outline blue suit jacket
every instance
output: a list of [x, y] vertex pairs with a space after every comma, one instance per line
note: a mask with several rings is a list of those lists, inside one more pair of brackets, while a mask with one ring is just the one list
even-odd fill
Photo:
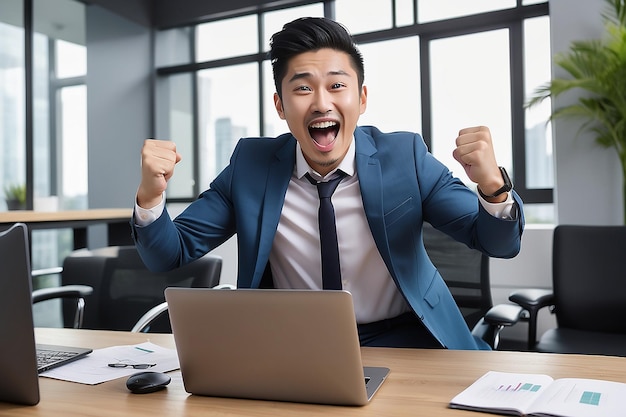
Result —
[[[472, 336], [444, 281], [427, 256], [422, 240], [422, 222], [426, 221], [457, 239], [494, 257], [508, 258], [518, 254], [524, 222], [521, 199], [513, 192], [519, 210], [518, 220], [504, 220], [493, 217], [482, 208], [475, 193], [451, 175], [448, 169], [431, 155], [421, 137], [414, 133], [402, 132], [386, 134], [373, 127], [358, 127], [355, 132], [356, 166], [365, 211], [372, 234], [382, 258], [401, 293], [418, 316], [444, 347], [455, 349], [475, 349], [480, 347]], [[147, 227], [133, 227], [137, 247], [146, 265], [153, 270], [167, 270], [181, 265], [201, 256], [219, 245], [236, 233], [238, 245], [238, 287], [258, 288], [266, 268], [288, 185], [294, 169], [296, 140], [290, 133], [274, 138], [249, 138], [240, 140], [232, 156], [230, 163], [205, 192], [173, 221], [167, 213]]]

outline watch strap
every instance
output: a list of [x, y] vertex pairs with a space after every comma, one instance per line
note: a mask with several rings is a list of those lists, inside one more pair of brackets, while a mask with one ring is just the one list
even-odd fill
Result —
[[493, 198], [498, 196], [506, 192], [509, 192], [513, 187], [512, 182], [507, 172], [504, 167], [499, 167], [504, 183], [504, 184], [500, 189], [496, 190], [493, 194], [489, 195], [484, 194], [480, 189], [480, 187], [476, 187], [478, 192], [483, 199]]

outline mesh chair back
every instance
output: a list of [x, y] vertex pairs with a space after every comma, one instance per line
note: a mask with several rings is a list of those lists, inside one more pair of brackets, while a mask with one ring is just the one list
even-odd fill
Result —
[[626, 260], [626, 226], [603, 226], [559, 225], [554, 229], [553, 254], [553, 280], [556, 309], [556, 318], [559, 327], [593, 331], [626, 334]]
[[470, 329], [474, 328], [476, 324], [492, 306], [492, 299], [490, 290], [489, 269], [489, 258], [479, 251], [470, 248], [431, 226], [430, 224], [424, 222], [423, 235], [424, 243], [428, 254], [433, 263], [437, 268], [448, 286]]
[[[208, 254], [187, 265], [168, 272], [151, 272], [145, 266], [134, 246], [114, 246], [93, 250], [77, 250], [64, 260], [62, 279], [64, 284], [82, 284], [91, 285], [94, 289], [94, 294], [86, 299], [86, 303], [83, 328], [111, 330], [130, 330], [143, 314], [153, 307], [165, 301], [164, 289], [171, 286], [186, 287], [212, 287], [219, 284], [222, 262], [222, 258], [216, 255]], [[171, 332], [169, 317], [166, 313], [151, 325], [151, 332]]]

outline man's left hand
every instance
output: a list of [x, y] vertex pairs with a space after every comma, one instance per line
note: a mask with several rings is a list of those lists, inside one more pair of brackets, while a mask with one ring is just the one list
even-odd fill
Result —
[[[490, 195], [505, 185], [496, 160], [491, 134], [489, 128], [482, 126], [464, 128], [459, 131], [459, 135], [456, 139], [456, 148], [453, 152], [453, 156], [463, 167], [470, 180], [477, 184], [481, 191], [486, 195]], [[502, 197], [506, 198], [506, 193]]]

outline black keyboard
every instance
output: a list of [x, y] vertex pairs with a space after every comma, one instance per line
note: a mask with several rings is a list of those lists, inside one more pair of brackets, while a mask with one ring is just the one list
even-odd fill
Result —
[[38, 367], [45, 366], [62, 360], [66, 360], [71, 358], [79, 354], [75, 352], [55, 351], [51, 350], [47, 350], [37, 349], [37, 361]]

